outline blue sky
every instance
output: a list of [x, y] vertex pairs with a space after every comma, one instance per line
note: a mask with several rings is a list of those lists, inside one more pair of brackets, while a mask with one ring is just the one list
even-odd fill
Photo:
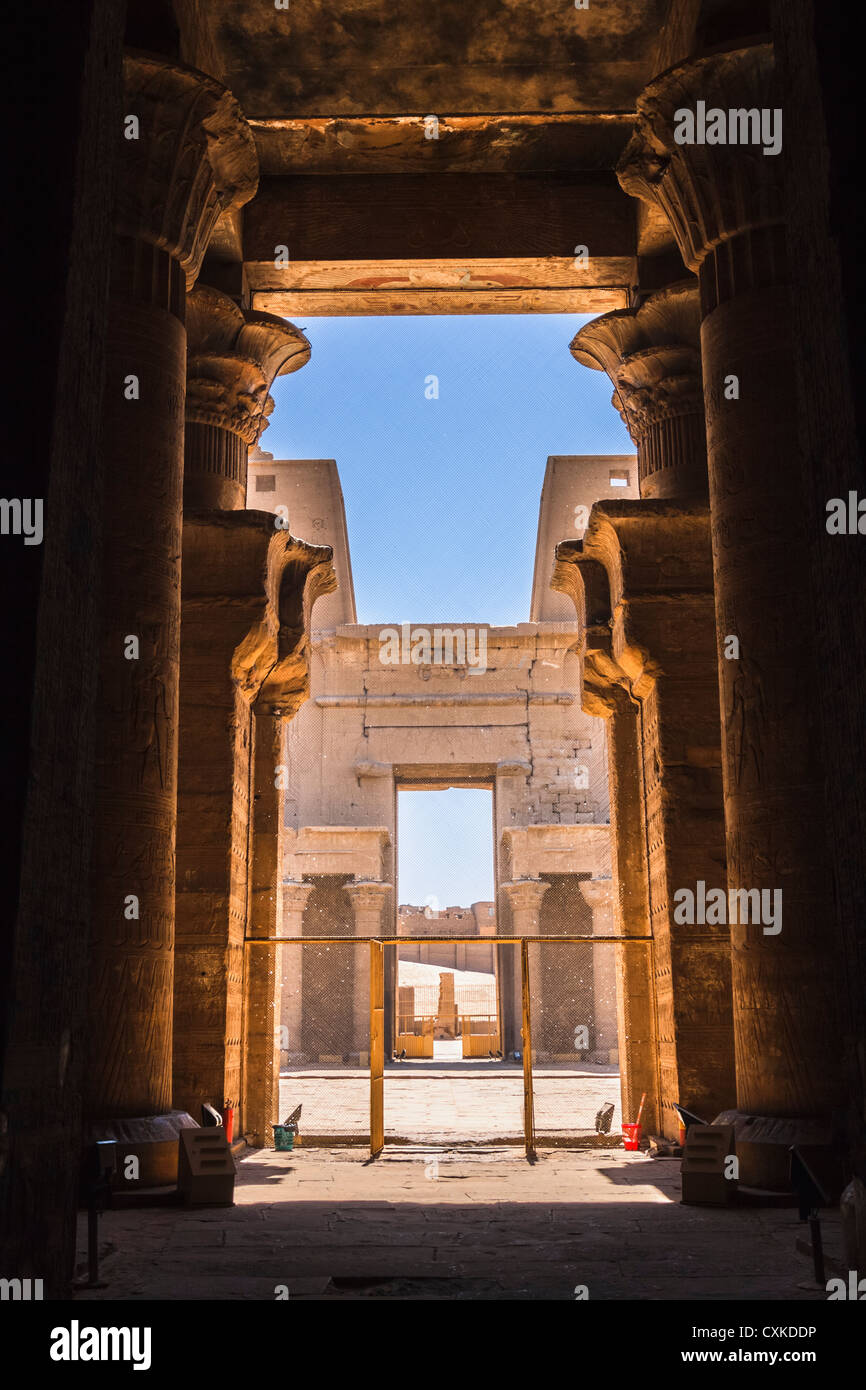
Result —
[[[310, 364], [273, 385], [276, 408], [261, 445], [277, 458], [328, 457], [337, 460], [345, 500], [359, 621], [366, 624], [411, 621], [514, 623], [528, 619], [539, 499], [548, 454], [633, 452], [633, 447], [610, 400], [612, 387], [605, 374], [578, 366], [568, 351], [569, 341], [588, 317], [575, 315], [297, 318], [313, 346]], [[439, 399], [425, 398], [425, 380], [438, 376]]]
[[430, 907], [467, 906], [476, 901], [494, 901], [493, 871], [492, 794], [485, 790], [456, 788], [445, 791], [404, 791], [398, 795], [398, 902]]
[[[275, 410], [261, 446], [278, 458], [335, 458], [345, 499], [359, 623], [486, 622], [505, 625], [528, 620], [540, 493], [548, 454], [632, 453], [632, 445], [611, 402], [608, 376], [579, 366], [567, 350], [572, 337], [588, 317], [575, 315], [297, 318], [313, 346], [309, 365], [274, 384]], [[430, 895], [446, 906], [493, 898], [491, 794], [474, 790], [400, 794], [399, 900], [422, 905]], [[438, 376], [438, 399], [425, 398], [429, 376]]]

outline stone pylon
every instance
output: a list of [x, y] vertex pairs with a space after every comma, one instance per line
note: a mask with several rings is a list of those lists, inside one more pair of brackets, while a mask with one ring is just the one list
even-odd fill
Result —
[[[808, 511], [798, 470], [796, 378], [782, 194], [783, 151], [765, 153], [761, 143], [679, 144], [674, 134], [679, 114], [703, 101], [709, 109], [781, 112], [770, 44], [705, 55], [678, 65], [654, 80], [639, 98], [636, 129], [617, 171], [623, 188], [666, 214], [686, 265], [700, 279], [702, 364], [706, 418], [723, 744], [725, 814], [729, 889], [781, 894], [781, 930], [763, 920], [731, 923], [732, 969], [738, 1106], [749, 1115], [819, 1121], [845, 1100], [845, 1078], [837, 1064], [839, 1029], [836, 932], [823, 800], [823, 773], [813, 727], [819, 658], [804, 549]], [[781, 1156], [756, 1146], [745, 1179], [765, 1186], [780, 1179]]]
[[126, 94], [112, 268], [104, 420], [107, 525], [103, 556], [104, 618], [99, 677], [100, 703], [93, 872], [93, 922], [87, 1110], [92, 1122], [161, 1115], [171, 1106], [171, 1071], [180, 609], [181, 512], [186, 351], [185, 307], [216, 220], [229, 207], [247, 202], [257, 187], [258, 167], [252, 135], [232, 95], [216, 81], [192, 69], [141, 54], [129, 54], [124, 63]]

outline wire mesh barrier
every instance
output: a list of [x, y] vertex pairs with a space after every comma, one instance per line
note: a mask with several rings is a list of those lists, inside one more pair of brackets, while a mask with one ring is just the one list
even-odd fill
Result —
[[280, 1035], [280, 1118], [287, 1116], [298, 1105], [303, 1106], [298, 1128], [304, 1142], [370, 1141], [370, 948], [368, 942], [349, 940], [322, 943], [300, 939], [283, 951]]
[[[280, 965], [279, 1026], [274, 1043], [279, 1069], [279, 1122], [300, 1107], [300, 1144], [364, 1143], [376, 1154], [387, 1143], [455, 1144], [524, 1144], [528, 1153], [538, 1144], [583, 1144], [600, 1132], [617, 1141], [623, 1119], [620, 1080], [625, 1095], [633, 1081], [619, 1070], [626, 1060], [618, 1029], [631, 1039], [630, 998], [645, 999], [651, 971], [651, 943], [645, 938], [496, 939], [487, 970], [467, 970], [403, 956], [405, 943], [398, 938], [280, 938]], [[248, 1088], [258, 1085], [255, 1075], [247, 1077]]]
[[575, 1141], [596, 1135], [596, 1115], [612, 1104], [604, 1128], [619, 1134], [621, 1115], [617, 1029], [616, 945], [581, 941], [533, 943], [528, 944], [528, 961], [535, 1138], [537, 1143]]
[[[485, 959], [460, 956], [462, 966], [489, 965], [489, 969], [463, 968], [404, 958], [406, 947], [397, 941], [397, 1028], [393, 1051], [386, 1062], [384, 1076], [384, 1137], [388, 1143], [524, 1143], [522, 1061], [506, 1056], [503, 1046], [503, 1002], [500, 993], [503, 973], [496, 955], [513, 957], [517, 948], [511, 945], [489, 950]], [[507, 977], [514, 979], [513, 967]]]

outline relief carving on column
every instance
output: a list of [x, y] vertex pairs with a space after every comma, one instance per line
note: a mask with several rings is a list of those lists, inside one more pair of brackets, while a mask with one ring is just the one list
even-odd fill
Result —
[[[283, 905], [285, 914], [297, 914], [297, 924], [300, 928], [303, 913], [315, 886], [313, 882], [304, 882], [295, 880], [283, 879], [282, 886]], [[279, 935], [302, 935], [301, 931], [287, 933], [281, 929]]]
[[215, 79], [197, 70], [133, 50], [124, 57], [125, 114], [138, 119], [137, 138], [125, 138], [116, 223], [118, 234], [152, 243], [176, 259], [186, 273], [188, 289], [195, 281], [216, 221], [228, 207], [244, 205], [255, 194], [258, 183], [258, 160], [252, 133], [234, 96]]
[[[537, 917], [541, 904], [550, 884], [539, 878], [528, 878], [500, 884], [514, 914], [525, 913]], [[516, 929], [520, 933], [521, 924], [515, 923]]]
[[186, 417], [189, 422], [219, 427], [239, 436], [248, 445], [254, 444], [267, 424], [266, 419], [274, 404], [268, 393], [275, 378], [298, 370], [310, 360], [310, 342], [294, 325], [274, 315], [239, 308], [230, 297], [202, 283], [190, 292], [187, 303], [188, 365]]

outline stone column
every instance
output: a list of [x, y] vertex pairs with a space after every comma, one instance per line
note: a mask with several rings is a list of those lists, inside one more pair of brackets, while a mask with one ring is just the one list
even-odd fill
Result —
[[[280, 1028], [282, 1017], [282, 982], [287, 948], [271, 945], [248, 948], [246, 967], [244, 1093], [243, 1098], [244, 1138], [255, 1147], [269, 1146], [272, 1139], [271, 1124], [279, 1118]], [[281, 709], [256, 713], [254, 720], [254, 753], [250, 903], [248, 935], [252, 938], [272, 938], [283, 936], [282, 832], [281, 800], [276, 773], [283, 761], [283, 722]]]
[[218, 216], [229, 206], [249, 200], [257, 185], [257, 161], [252, 136], [231, 93], [202, 73], [139, 53], [125, 57], [125, 112], [111, 284], [103, 442], [106, 482], [103, 570], [103, 634], [99, 673], [100, 703], [93, 868], [92, 947], [87, 1111], [92, 1120], [158, 1115], [171, 1105], [171, 1061], [183, 422], [186, 370], [185, 303]]
[[[807, 507], [795, 461], [798, 456], [795, 368], [781, 193], [783, 154], [764, 154], [760, 144], [678, 144], [673, 134], [681, 113], [703, 103], [708, 114], [780, 108], [770, 44], [700, 57], [673, 68], [651, 83], [639, 99], [637, 127], [618, 168], [621, 185], [667, 214], [686, 265], [699, 275], [702, 307], [702, 346], [723, 733], [725, 810], [729, 890], [767, 890], [770, 903], [781, 892], [782, 923], [731, 923], [738, 1106], [750, 1115], [820, 1119], [844, 1102], [846, 1084], [838, 1063], [839, 1030], [836, 932], [823, 803], [823, 776], [814, 732], [817, 652], [804, 544]], [[757, 1162], [746, 1181], [766, 1182], [772, 1165]]]
[[[184, 492], [184, 568], [181, 646], [178, 860], [179, 869], [175, 1052], [175, 1081], [179, 1098], [201, 1092], [209, 1100], [221, 1074], [252, 1142], [267, 1143], [278, 1089], [273, 1040], [262, 1033], [268, 1017], [279, 1018], [280, 974], [271, 955], [275, 948], [253, 950], [247, 960], [245, 1008], [241, 991], [243, 938], [249, 915], [250, 875], [268, 876], [274, 894], [281, 878], [279, 860], [269, 853], [269, 834], [256, 834], [251, 797], [256, 727], [264, 728], [269, 716], [253, 709], [267, 663], [251, 668], [240, 643], [255, 649], [258, 635], [242, 625], [265, 613], [273, 628], [280, 620], [268, 590], [271, 543], [278, 535], [272, 514], [245, 510], [248, 449], [260, 434], [273, 403], [268, 393], [275, 375], [295, 370], [309, 360], [310, 345], [294, 326], [274, 316], [241, 309], [230, 297], [208, 286], [197, 286], [187, 299], [188, 341]], [[280, 759], [259, 768], [258, 796], [269, 804], [279, 796], [273, 785]], [[239, 1096], [242, 1074], [253, 1110], [245, 1117], [247, 1094]], [[214, 1011], [224, 1019], [223, 1035], [212, 1027]], [[240, 1068], [242, 1033], [246, 1039], [246, 1069]], [[274, 554], [281, 573], [288, 556]], [[266, 861], [255, 866], [257, 847]], [[219, 976], [224, 957], [226, 981]]]
[[276, 376], [296, 371], [310, 360], [310, 344], [304, 335], [290, 323], [271, 314], [240, 309], [230, 297], [208, 286], [198, 285], [189, 296], [187, 306], [188, 358], [185, 446], [184, 509], [245, 509], [248, 451], [267, 424], [270, 387]]
[[[372, 880], [357, 880], [344, 886], [354, 912], [356, 937], [380, 937], [384, 935], [382, 919], [384, 909], [392, 891], [390, 883]], [[358, 1055], [360, 1065], [366, 1066], [369, 1059], [369, 992], [370, 968], [369, 945], [355, 946], [353, 1021], [351, 1052]]]
[[674, 284], [646, 298], [638, 308], [615, 311], [594, 319], [578, 332], [571, 344], [571, 353], [580, 364], [608, 373], [614, 388], [613, 402], [637, 448], [641, 498], [708, 498], [706, 435], [701, 374], [700, 341], [700, 303], [697, 279]]
[[[285, 1032], [289, 1061], [307, 1060], [302, 1055], [302, 1017], [303, 947], [280, 948], [282, 964], [282, 986], [281, 1025]], [[303, 937], [303, 917], [310, 896], [314, 888], [314, 883], [283, 879], [282, 886], [283, 921], [280, 934], [286, 938], [299, 939]]]
[[[589, 714], [605, 719], [609, 778], [614, 921], [617, 935], [649, 938], [651, 926], [642, 750], [637, 715], [637, 702], [620, 675], [612, 653], [612, 624], [609, 577], [602, 563], [583, 554], [582, 542], [565, 542], [557, 547], [553, 586], [573, 598], [582, 635], [582, 708]], [[660, 1093], [654, 983], [649, 942], [616, 948], [617, 1010], [622, 1114], [635, 1117], [643, 1094], [647, 1094], [643, 1120], [649, 1133], [661, 1127], [662, 1101]]]
[[[618, 1060], [616, 963], [614, 953], [617, 948], [613, 944], [596, 946], [593, 950], [593, 999], [595, 1034], [595, 1049], [593, 1061], [608, 1063]], [[593, 935], [602, 937], [614, 935], [614, 899], [612, 878], [579, 880], [580, 891], [593, 912]]]
[[[310, 609], [316, 595], [333, 586], [330, 548], [312, 546], [275, 527], [272, 513], [224, 511], [186, 514], [183, 531], [183, 605], [177, 853], [174, 1066], [175, 1101], [189, 1108], [222, 1096], [241, 1106], [245, 944], [251, 908], [251, 862], [255, 848], [252, 808], [256, 729], [276, 709], [291, 716], [307, 696]], [[272, 746], [259, 765], [265, 795], [271, 797], [280, 764], [269, 763]]]
[[726, 889], [717, 660], [700, 341], [700, 302], [697, 279], [673, 285], [645, 299], [640, 307], [602, 316], [578, 332], [570, 350], [582, 364], [606, 371], [615, 387], [614, 400], [638, 450], [642, 500], [595, 506], [581, 553], [600, 561], [618, 601], [611, 622], [613, 640], [607, 672], [631, 697], [642, 768], [642, 834], [645, 840], [660, 1048], [662, 1127], [673, 1138], [679, 1125], [673, 1102], [713, 1115], [734, 1101], [734, 1088], [728, 926], [678, 925], [673, 916], [677, 890]]
[[[531, 878], [502, 883], [500, 887], [509, 904], [511, 915], [511, 930], [508, 934], [518, 937], [538, 937], [541, 905], [550, 884], [538, 878]], [[515, 1036], [521, 1036], [522, 1002], [522, 988], [519, 949], [510, 946], [514, 963], [514, 973], [511, 1005], [513, 1012]]]

